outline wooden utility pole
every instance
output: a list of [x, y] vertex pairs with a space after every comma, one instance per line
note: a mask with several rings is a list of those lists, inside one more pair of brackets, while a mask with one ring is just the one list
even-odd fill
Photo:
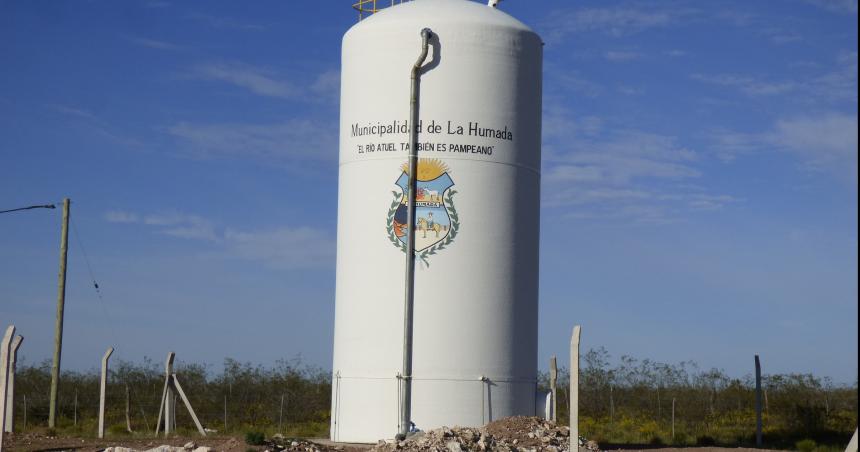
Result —
[[755, 373], [756, 383], [755, 401], [756, 423], [756, 447], [762, 447], [762, 398], [761, 375], [761, 368], [759, 356], [755, 354]]
[[65, 198], [63, 202], [63, 212], [61, 236], [61, 243], [59, 265], [60, 263], [58, 282], [58, 294], [55, 333], [55, 343], [51, 373], [51, 380], [48, 424], [49, 428], [56, 428], [57, 400], [58, 396], [61, 361], [62, 340], [66, 274], [68, 242], [68, 228], [70, 212], [70, 198]]

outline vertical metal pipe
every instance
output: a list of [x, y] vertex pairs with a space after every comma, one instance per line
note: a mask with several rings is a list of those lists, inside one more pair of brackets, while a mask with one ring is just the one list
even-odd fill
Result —
[[49, 428], [56, 428], [56, 422], [57, 400], [58, 395], [61, 360], [64, 307], [68, 240], [68, 227], [70, 211], [70, 198], [65, 198], [63, 202], [63, 212], [61, 236], [60, 263], [58, 282], [58, 296], [56, 316], [54, 353], [51, 371], [51, 380], [48, 424]]
[[399, 430], [398, 437], [404, 438], [410, 429], [411, 419], [411, 395], [414, 290], [415, 252], [415, 241], [414, 232], [416, 211], [415, 207], [417, 188], [419, 103], [420, 97], [420, 80], [421, 70], [429, 52], [429, 41], [433, 32], [428, 28], [423, 28], [421, 32], [422, 44], [421, 54], [411, 70], [410, 123], [410, 131], [409, 166], [407, 202], [407, 220], [406, 233], [407, 239], [405, 285], [404, 328], [403, 360], [402, 369], [403, 386]]

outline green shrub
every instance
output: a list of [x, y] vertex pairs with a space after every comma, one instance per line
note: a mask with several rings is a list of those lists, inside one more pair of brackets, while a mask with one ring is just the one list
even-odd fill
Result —
[[245, 442], [250, 445], [261, 445], [265, 444], [265, 433], [258, 431], [250, 431], [245, 433]]
[[810, 439], [804, 439], [796, 443], [796, 449], [801, 452], [811, 452], [816, 449], [817, 444], [814, 440]]
[[716, 440], [712, 437], [707, 435], [703, 435], [698, 437], [697, 436], [696, 443], [698, 446], [708, 447], [713, 446], [716, 444]]
[[123, 435], [129, 435], [125, 424], [123, 423], [121, 424], [113, 424], [107, 427], [107, 431], [110, 435], [114, 436]]
[[664, 446], [665, 444], [663, 440], [658, 436], [654, 436], [650, 439], [649, 444], [655, 446]]

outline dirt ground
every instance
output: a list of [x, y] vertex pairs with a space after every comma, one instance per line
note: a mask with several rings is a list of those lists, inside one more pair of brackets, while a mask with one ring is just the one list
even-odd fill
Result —
[[[168, 439], [161, 438], [157, 439], [149, 438], [136, 439], [132, 438], [99, 439], [89, 438], [58, 438], [41, 435], [26, 434], [8, 434], [4, 439], [4, 450], [28, 452], [66, 451], [87, 452], [97, 452], [109, 447], [121, 446], [137, 450], [145, 450], [155, 448], [162, 445], [181, 447], [189, 442], [194, 442], [198, 447], [207, 446], [217, 451], [232, 452], [246, 452], [250, 450], [262, 451], [267, 450], [266, 446], [250, 446], [244, 443], [243, 439], [236, 437], [178, 438]], [[705, 447], [692, 447], [690, 448], [671, 448], [623, 449], [607, 448], [606, 450], [621, 452], [645, 451], [650, 452], [770, 452], [762, 449]], [[336, 445], [324, 440], [315, 440], [314, 446], [318, 452], [363, 452], [371, 448], [371, 445]], [[303, 441], [301, 451], [310, 443]]]
[[[108, 447], [123, 447], [143, 451], [165, 445], [177, 447], [182, 447], [192, 441], [196, 447], [209, 447], [216, 451], [237, 452], [275, 450], [266, 446], [251, 446], [246, 444], [243, 438], [231, 436], [187, 437], [166, 438], [108, 438], [102, 439], [92, 438], [50, 437], [43, 434], [29, 433], [8, 434], [4, 435], [3, 450], [27, 452], [45, 451], [57, 451], [94, 452], [101, 451]], [[323, 439], [313, 443], [309, 440], [296, 440], [296, 447], [287, 447], [287, 451], [305, 451], [309, 448], [322, 452], [358, 452], [369, 449], [371, 445], [335, 445]]]
[[737, 448], [709, 447], [690, 447], [688, 448], [655, 448], [633, 449], [617, 449], [607, 448], [606, 451], [621, 452], [636, 452], [640, 451], [657, 452], [784, 452], [766, 449], [744, 448], [739, 447]]
[[[253, 446], [246, 444], [243, 437], [227, 436], [156, 438], [128, 438], [118, 437], [102, 439], [91, 438], [55, 437], [33, 432], [5, 434], [3, 450], [28, 452], [45, 451], [69, 451], [92, 452], [102, 451], [109, 447], [124, 447], [139, 451], [144, 451], [166, 445], [180, 448], [191, 442], [197, 447], [208, 447], [215, 451], [233, 452], [266, 451], [284, 450], [294, 452], [366, 452], [373, 448], [380, 451], [447, 450], [445, 441], [459, 437], [463, 451], [478, 450], [477, 438], [480, 434], [495, 438], [499, 441], [485, 444], [486, 450], [512, 450], [561, 451], [566, 449], [567, 440], [566, 427], [557, 427], [537, 418], [515, 417], [495, 421], [480, 429], [458, 428], [427, 432], [426, 438], [437, 436], [442, 442], [419, 445], [409, 441], [398, 444], [393, 443], [372, 445], [346, 444], [333, 443], [325, 439], [280, 439], [276, 441], [285, 447], [275, 447], [275, 443]], [[632, 452], [636, 451], [659, 452], [776, 452], [763, 449], [706, 447], [674, 448], [656, 448], [647, 446], [615, 445], [601, 445], [598, 451]], [[540, 438], [548, 435], [555, 438], [551, 443]], [[580, 447], [578, 452], [599, 452]], [[462, 439], [471, 436], [471, 441]]]

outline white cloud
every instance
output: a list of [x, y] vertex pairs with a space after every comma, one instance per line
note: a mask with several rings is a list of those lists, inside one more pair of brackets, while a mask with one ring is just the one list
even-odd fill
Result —
[[603, 126], [603, 122], [599, 117], [593, 116], [586, 116], [574, 118], [571, 112], [566, 108], [554, 102], [544, 106], [542, 121], [542, 126], [543, 136], [548, 139], [561, 138], [567, 139], [572, 136], [581, 137], [593, 136], [601, 132]]
[[857, 78], [858, 58], [856, 50], [839, 54], [832, 66], [828, 71], [816, 76], [776, 81], [748, 75], [734, 74], [706, 74], [698, 73], [690, 75], [692, 79], [705, 83], [734, 88], [750, 96], [767, 96], [787, 94], [792, 93], [794, 101], [809, 103], [836, 102], [857, 103]]
[[215, 231], [214, 223], [200, 216], [172, 212], [170, 213], [152, 214], [144, 216], [142, 222], [146, 225], [159, 227], [159, 232], [163, 234], [184, 238], [212, 241], [218, 241], [219, 239]]
[[803, 0], [807, 3], [813, 5], [831, 12], [845, 14], [858, 14], [858, 0]]
[[555, 40], [561, 39], [570, 34], [589, 32], [598, 32], [616, 37], [639, 33], [649, 29], [665, 27], [681, 19], [687, 13], [680, 9], [672, 10], [668, 9], [660, 10], [652, 8], [608, 7], [606, 8], [582, 8], [574, 10], [557, 11], [552, 14], [551, 19], [544, 25], [548, 39]]
[[196, 65], [189, 71], [188, 76], [194, 79], [226, 83], [247, 90], [256, 95], [284, 100], [297, 101], [316, 103], [323, 101], [327, 103], [334, 103], [339, 99], [340, 87], [340, 72], [336, 70], [326, 70], [317, 75], [311, 83], [297, 83], [272, 70], [238, 62], [216, 62]]
[[736, 132], [722, 128], [718, 128], [710, 132], [708, 137], [711, 142], [710, 148], [719, 159], [725, 162], [730, 162], [735, 160], [738, 156], [758, 151], [762, 145], [761, 135]]
[[216, 158], [235, 157], [252, 158], [274, 164], [299, 161], [310, 163], [333, 161], [337, 154], [337, 127], [331, 124], [307, 120], [290, 120], [279, 123], [271, 124], [206, 124], [180, 123], [168, 128], [168, 132], [186, 144], [182, 151], [198, 158]]
[[[547, 63], [545, 70], [545, 75], [547, 79], [548, 88], [555, 87], [588, 97], [596, 97], [602, 94], [604, 89], [600, 84], [587, 79], [576, 70], [562, 69], [556, 66], [551, 63]], [[553, 91], [548, 89], [544, 92], [548, 95]]]
[[722, 208], [729, 204], [739, 202], [739, 199], [729, 195], [690, 194], [682, 197], [681, 199], [686, 202], [689, 207], [693, 210], [717, 210]]
[[193, 13], [188, 16], [214, 28], [244, 31], [262, 31], [268, 28], [262, 25], [244, 22], [228, 17], [221, 17], [200, 13]]
[[858, 98], [858, 53], [854, 51], [843, 52], [837, 56], [835, 64], [830, 71], [815, 78], [810, 82], [809, 87], [811, 93], [816, 96], [827, 100], [848, 102], [856, 105]]
[[857, 115], [829, 114], [820, 116], [791, 118], [778, 121], [773, 132], [768, 135], [769, 141], [775, 144], [798, 154], [805, 162], [808, 167], [815, 170], [824, 170], [832, 172], [845, 178], [855, 184], [857, 180], [858, 148], [858, 119]]
[[105, 220], [112, 223], [137, 223], [141, 220], [138, 215], [134, 213], [125, 211], [116, 210], [114, 211], [109, 211], [104, 214]]
[[706, 83], [737, 88], [748, 95], [759, 96], [774, 95], [786, 93], [798, 89], [798, 84], [791, 81], [783, 81], [779, 82], [771, 81], [765, 81], [749, 76], [734, 74], [692, 74], [692, 79]]
[[614, 62], [622, 62], [640, 59], [643, 58], [644, 55], [638, 52], [622, 51], [609, 51], [604, 54], [604, 58], [609, 61]]
[[793, 42], [798, 42], [804, 39], [801, 35], [794, 33], [775, 33], [770, 35], [770, 39], [773, 43], [778, 44], [785, 44]]
[[826, 171], [852, 184], [857, 184], [858, 144], [858, 116], [834, 112], [826, 112], [813, 116], [801, 116], [779, 119], [768, 131], [757, 133], [740, 133], [727, 130], [712, 131], [710, 139], [713, 143], [711, 148], [723, 161], [731, 161], [741, 155], [756, 152], [779, 151], [790, 152], [798, 156], [804, 168], [818, 172]]
[[239, 87], [247, 89], [256, 94], [263, 96], [285, 99], [294, 99], [300, 97], [302, 91], [295, 85], [285, 80], [279, 78], [270, 71], [239, 63], [212, 63], [197, 66], [193, 71], [193, 76], [202, 79], [220, 81], [232, 84]]
[[232, 228], [219, 228], [214, 221], [198, 215], [172, 212], [141, 215], [137, 213], [125, 211], [107, 211], [104, 216], [106, 221], [114, 223], [138, 223], [152, 228], [154, 233], [178, 238], [198, 241], [215, 250], [215, 254], [231, 259], [240, 259], [260, 262], [272, 268], [287, 269], [313, 268], [328, 267], [334, 263], [335, 249], [335, 240], [330, 234], [319, 229], [305, 226], [294, 227], [284, 226], [252, 231], [243, 231]]
[[552, 105], [545, 112], [544, 157], [542, 197], [543, 205], [566, 218], [580, 220], [619, 221], [638, 223], [660, 224], [676, 221], [693, 212], [715, 211], [738, 201], [732, 195], [710, 193], [702, 188], [688, 185], [688, 181], [700, 178], [699, 153], [680, 144], [675, 137], [635, 130], [619, 130], [606, 125], [600, 118], [578, 117], [564, 107]]
[[630, 96], [639, 95], [643, 94], [645, 91], [641, 88], [624, 85], [617, 87], [618, 92], [622, 94]]
[[54, 104], [49, 106], [52, 109], [57, 112], [67, 115], [99, 122], [99, 119], [91, 112], [81, 108], [64, 105]]
[[115, 127], [94, 113], [83, 108], [72, 106], [56, 104], [50, 104], [46, 106], [56, 112], [73, 119], [74, 126], [119, 145], [131, 147], [137, 147], [143, 144], [139, 140], [125, 136], [120, 132], [115, 132]]
[[153, 49], [162, 50], [181, 50], [183, 47], [164, 41], [147, 38], [139, 37], [130, 37], [129, 40], [133, 43], [145, 47]]
[[273, 229], [249, 232], [241, 232], [228, 229], [224, 236], [227, 247], [231, 254], [243, 259], [262, 261], [273, 267], [287, 269], [325, 267], [333, 265], [335, 253], [335, 240], [330, 235], [319, 230], [307, 227], [291, 228], [287, 226]]
[[[697, 152], [677, 144], [675, 138], [651, 133], [630, 130], [613, 132], [593, 138], [573, 138], [563, 153], [555, 155], [555, 164], [600, 167], [604, 181], [617, 184], [626, 184], [642, 178], [682, 179], [699, 176], [699, 172], [688, 164], [697, 158]], [[557, 144], [551, 147], [557, 149]]]
[[329, 100], [336, 101], [339, 99], [340, 89], [340, 72], [336, 70], [330, 70], [322, 73], [318, 76], [310, 88], [312, 92]]

